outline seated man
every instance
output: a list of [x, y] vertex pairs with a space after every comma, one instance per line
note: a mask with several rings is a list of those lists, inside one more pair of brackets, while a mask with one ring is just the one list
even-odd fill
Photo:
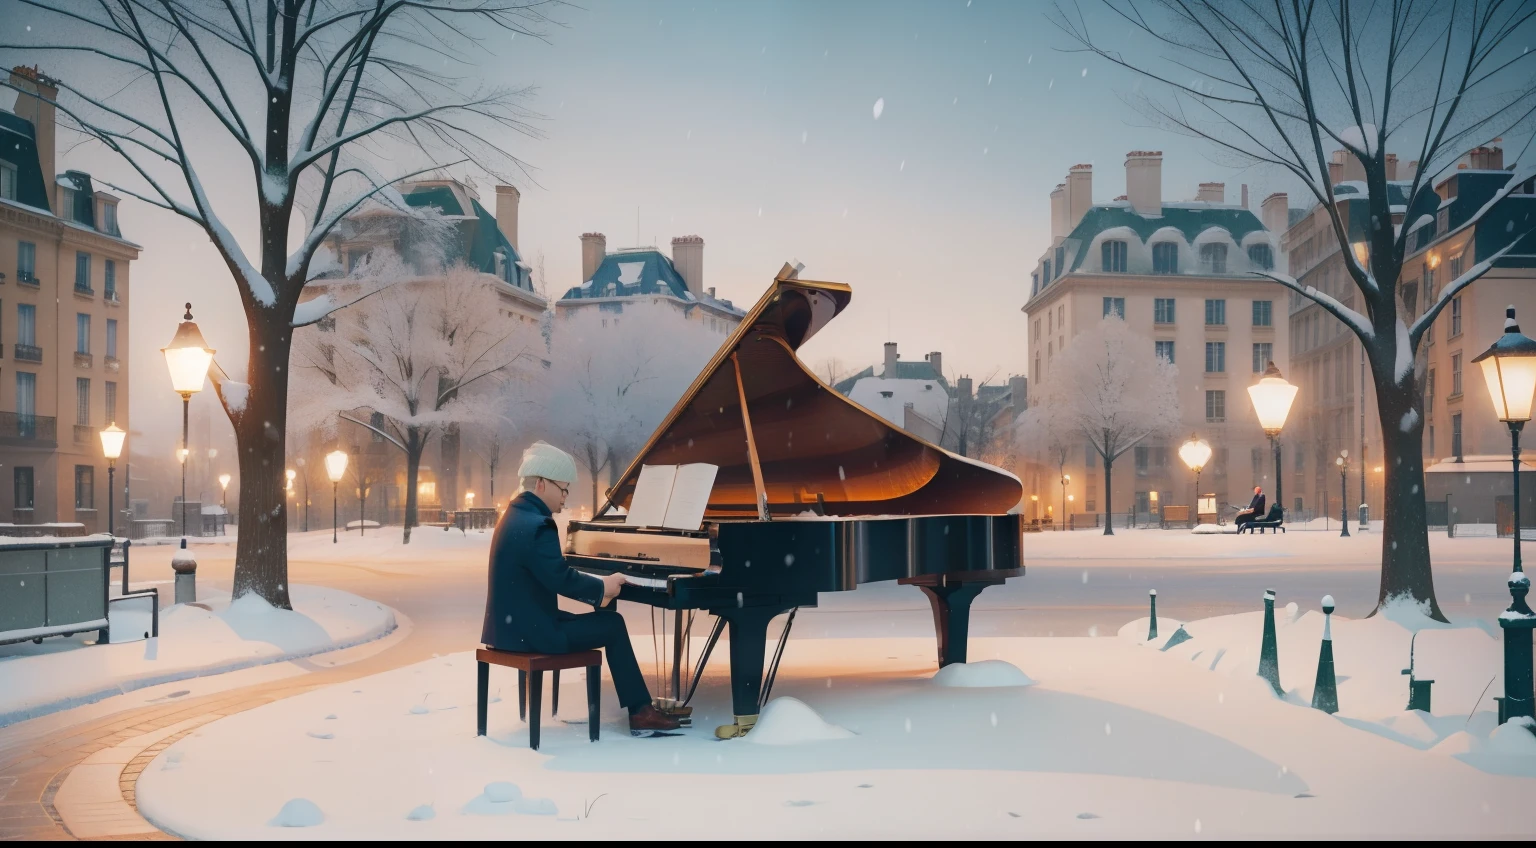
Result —
[[1261, 487], [1257, 486], [1254, 489], [1254, 495], [1248, 508], [1239, 512], [1235, 520], [1236, 526], [1240, 528], [1251, 522], [1265, 517], [1266, 500]]
[[[679, 721], [654, 708], [622, 617], [608, 605], [618, 594], [625, 579], [617, 573], [601, 578], [576, 571], [565, 563], [553, 513], [562, 510], [571, 484], [576, 480], [576, 464], [568, 454], [541, 440], [525, 451], [519, 471], [521, 491], [512, 499], [493, 536], [490, 555], [488, 597], [481, 641], [493, 649], [543, 653], [558, 653], [603, 648], [620, 703], [629, 710], [631, 734], [642, 736], [679, 728]], [[557, 594], [600, 608], [592, 613], [574, 614], [557, 609]]]

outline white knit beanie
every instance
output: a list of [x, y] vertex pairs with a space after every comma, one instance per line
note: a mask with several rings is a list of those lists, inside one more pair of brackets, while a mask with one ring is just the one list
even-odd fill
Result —
[[558, 448], [543, 441], [537, 441], [524, 451], [518, 471], [519, 478], [538, 477], [565, 484], [575, 484], [577, 477], [577, 468], [572, 456]]

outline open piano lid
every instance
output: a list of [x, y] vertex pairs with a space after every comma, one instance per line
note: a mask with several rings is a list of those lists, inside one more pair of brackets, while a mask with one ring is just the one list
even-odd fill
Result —
[[849, 304], [852, 290], [846, 284], [795, 279], [796, 270], [786, 264], [769, 288], [681, 398], [611, 490], [599, 516], [615, 505], [628, 508], [642, 465], [706, 462], [719, 467], [705, 518], [759, 519], [759, 487], [770, 515], [796, 515], [818, 508], [818, 494], [829, 516], [1004, 514], [1021, 501], [1022, 483], [1005, 471], [951, 453], [887, 422], [826, 385], [799, 361], [794, 352]]

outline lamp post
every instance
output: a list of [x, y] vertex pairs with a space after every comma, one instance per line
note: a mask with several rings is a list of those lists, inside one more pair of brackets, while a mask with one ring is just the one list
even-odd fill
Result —
[[1341, 476], [1341, 537], [1349, 537], [1347, 495], [1348, 450], [1344, 449], [1335, 460]]
[[206, 484], [213, 471], [214, 461], [218, 454], [217, 449], [211, 447], [207, 449], [207, 465], [205, 469], [204, 484]]
[[324, 459], [327, 475], [333, 485], [333, 544], [338, 542], [338, 489], [339, 483], [345, 473], [348, 462], [348, 456], [346, 452], [338, 449], [327, 454]]
[[109, 477], [108, 497], [109, 536], [115, 536], [114, 506], [115, 470], [115, 462], [120, 457], [126, 435], [125, 431], [112, 422], [108, 427], [99, 432], [104, 455], [107, 460]]
[[1063, 515], [1059, 523], [1059, 530], [1066, 530], [1066, 522], [1069, 515], [1067, 505], [1067, 487], [1071, 479], [1069, 474], [1063, 474], [1061, 481], [1063, 497]]
[[185, 306], [185, 315], [170, 344], [162, 349], [171, 378], [173, 389], [183, 398], [183, 417], [181, 503], [181, 535], [186, 536], [186, 455], [188, 448], [189, 408], [191, 395], [201, 390], [216, 351], [208, 347], [192, 315], [190, 301]]
[[1284, 513], [1283, 482], [1279, 436], [1299, 388], [1284, 379], [1274, 362], [1270, 361], [1260, 381], [1247, 389], [1260, 423], [1272, 446], [1275, 472], [1275, 502]]
[[1195, 473], [1194, 494], [1195, 524], [1198, 524], [1199, 494], [1199, 478], [1204, 466], [1209, 460], [1213, 452], [1208, 442], [1193, 435], [1179, 448], [1179, 457]]
[[1536, 341], [1521, 332], [1515, 318], [1515, 307], [1509, 306], [1506, 313], [1505, 332], [1489, 349], [1472, 360], [1481, 365], [1484, 378], [1498, 418], [1508, 425], [1512, 446], [1514, 517], [1514, 572], [1522, 572], [1521, 539], [1520, 461], [1519, 435], [1525, 423], [1531, 418], [1533, 402], [1536, 397]]
[[221, 503], [227, 514], [227, 488], [233, 477], [228, 472], [219, 474], [218, 481], [222, 489], [221, 499]]

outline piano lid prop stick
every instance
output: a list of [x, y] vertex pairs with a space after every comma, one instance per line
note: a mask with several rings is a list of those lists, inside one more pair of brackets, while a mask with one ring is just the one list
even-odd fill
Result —
[[773, 687], [788, 637], [798, 610], [798, 606], [790, 610], [786, 623], [780, 637], [769, 671], [759, 698], [759, 708], [765, 705]]
[[731, 357], [741, 409], [742, 417], [746, 438], [749, 461], [754, 480], [759, 518], [765, 521], [770, 520], [767, 503], [766, 490], [750, 418], [739, 359], [737, 353], [733, 351]]
[[695, 693], [712, 652], [726, 624], [726, 619], [717, 616], [716, 621], [702, 651], [700, 660], [693, 673], [687, 695], [683, 702], [684, 706], [688, 705]]

